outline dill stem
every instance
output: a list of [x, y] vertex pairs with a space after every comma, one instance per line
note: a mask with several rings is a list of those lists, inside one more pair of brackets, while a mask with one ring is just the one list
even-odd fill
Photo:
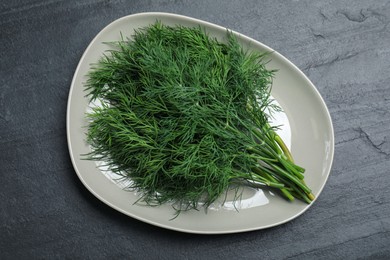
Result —
[[[284, 176], [278, 176], [279, 179], [280, 177], [280, 181], [284, 183], [288, 186], [290, 190], [290, 194], [293, 194], [293, 196], [304, 200], [305, 202], [310, 203], [311, 198], [314, 198], [312, 194], [310, 193], [311, 194], [306, 193], [298, 188], [296, 184], [295, 184], [290, 180]], [[271, 170], [266, 168], [262, 169], [270, 174], [271, 174]], [[310, 197], [310, 201], [309, 199]], [[299, 196], [296, 196], [297, 195]]]
[[304, 178], [304, 175], [297, 170], [297, 169], [293, 167], [293, 165], [288, 162], [290, 161], [286, 161], [282, 158], [280, 158], [279, 161], [284, 167], [301, 180]]
[[[251, 169], [255, 172], [255, 173], [260, 174], [267, 177], [267, 178], [273, 182], [277, 183], [278, 181], [269, 174], [267, 172], [260, 170], [262, 169], [256, 168]], [[279, 189], [288, 200], [292, 201], [294, 200], [294, 196], [285, 188], [283, 187]]]
[[311, 191], [305, 184], [301, 182], [301, 180], [294, 176], [289, 173], [288, 172], [273, 164], [269, 165], [276, 170], [279, 173], [290, 180], [298, 186], [307, 193], [311, 193]]
[[275, 140], [278, 144], [282, 150], [285, 155], [288, 159], [290, 161], [293, 163], [294, 163], [294, 160], [291, 154], [291, 153], [282, 139], [276, 132], [275, 134]]
[[283, 194], [288, 200], [293, 201], [294, 199], [294, 197], [287, 189], [283, 188], [281, 189], [280, 189]]
[[280, 189], [283, 189], [285, 185], [282, 183], [276, 181], [278, 180], [271, 180], [270, 178], [266, 177], [262, 174], [264, 176], [260, 176], [260, 175], [255, 173], [255, 174], [256, 175], [252, 176], [255, 181], [259, 181], [267, 186]]
[[[289, 161], [294, 164], [291, 165], [291, 166], [295, 168], [298, 172], [294, 171], [294, 172], [304, 185], [306, 185], [305, 181], [302, 179], [304, 178], [303, 174], [300, 173], [301, 171], [302, 173], [306, 170], [304, 168], [300, 167], [294, 163], [294, 160], [291, 153], [286, 145], [280, 136], [275, 132], [275, 140], [281, 148]], [[305, 194], [308, 196], [302, 196], [302, 197], [306, 202], [310, 203], [311, 200], [312, 202], [315, 198], [314, 194], [310, 192], [310, 193]]]

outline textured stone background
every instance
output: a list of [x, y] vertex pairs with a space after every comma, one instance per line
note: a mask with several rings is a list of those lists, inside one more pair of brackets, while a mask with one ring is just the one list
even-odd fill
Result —
[[[109, 0], [99, 1], [31, 0], [17, 0], [0, 2], [0, 255], [0, 259], [59, 258], [84, 258], [179, 259], [231, 259], [235, 258], [254, 259], [313, 259], [390, 258], [390, 10], [390, 1], [301, 1], [297, 0], [261, 1], [141, 1]], [[329, 180], [321, 195], [312, 208], [300, 217], [286, 224], [270, 229], [240, 234], [209, 236], [184, 234], [158, 228], [135, 220], [119, 213], [100, 202], [84, 188], [73, 170], [68, 153], [65, 124], [67, 98], [73, 73], [83, 52], [91, 40], [105, 25], [122, 16], [145, 11], [161, 11], [178, 13], [209, 21], [233, 29], [267, 44], [285, 56], [303, 70], [317, 87], [327, 104], [333, 119], [336, 140], [334, 164]]]

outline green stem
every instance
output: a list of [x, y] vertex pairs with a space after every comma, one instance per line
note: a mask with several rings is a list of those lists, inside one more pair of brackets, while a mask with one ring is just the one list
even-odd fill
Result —
[[275, 140], [278, 144], [279, 146], [282, 150], [285, 155], [288, 158], [289, 162], [290, 160], [293, 164], [294, 162], [292, 155], [286, 145], [282, 139], [279, 135], [275, 133]]
[[289, 162], [291, 161], [287, 161], [282, 158], [281, 157], [279, 161], [284, 167], [284, 168], [293, 174], [301, 180], [304, 179], [304, 175], [295, 168], [292, 166], [294, 165]]
[[284, 176], [290, 180], [298, 186], [303, 190], [306, 192], [304, 193], [310, 194], [311, 192], [311, 191], [305, 184], [301, 182], [301, 180], [296, 177], [292, 175], [286, 171], [275, 165], [271, 164], [270, 166], [279, 173]]
[[[267, 172], [263, 171], [258, 168], [254, 168], [252, 169], [256, 174], [260, 174], [267, 177], [269, 180], [275, 183], [279, 182], [269, 174]], [[294, 200], [294, 196], [285, 188], [280, 188], [280, 190], [285, 197], [289, 200], [292, 201]], [[284, 184], [283, 185], [284, 187]]]

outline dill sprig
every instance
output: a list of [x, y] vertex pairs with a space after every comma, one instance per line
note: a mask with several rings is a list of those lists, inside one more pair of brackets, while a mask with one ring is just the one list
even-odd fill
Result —
[[157, 22], [150, 26], [136, 30], [132, 38], [112, 43], [115, 47], [92, 67], [85, 87], [91, 101], [98, 100], [102, 103], [87, 115], [89, 121], [87, 141], [93, 148], [87, 159], [106, 161], [112, 171], [132, 180], [131, 188], [143, 192], [142, 200], [152, 206], [168, 202], [176, 203], [178, 211], [197, 208], [201, 205], [207, 207], [231, 187], [243, 184], [254, 184], [272, 187], [290, 200], [298, 198], [309, 203], [314, 198], [310, 190], [303, 181], [304, 169], [293, 162], [291, 154], [269, 123], [268, 110], [280, 109], [271, 103], [270, 93], [274, 71], [265, 68], [267, 53], [245, 52], [233, 34], [227, 31], [225, 44], [210, 37], [200, 28], [190, 28], [182, 26], [167, 26]]

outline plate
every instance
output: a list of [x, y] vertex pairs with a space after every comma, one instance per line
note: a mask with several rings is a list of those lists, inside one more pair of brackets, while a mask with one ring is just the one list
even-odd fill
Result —
[[[207, 212], [203, 210], [183, 212], [178, 217], [173, 219], [175, 212], [169, 204], [156, 207], [151, 207], [134, 204], [138, 197], [137, 193], [124, 190], [101, 171], [95, 162], [82, 159], [81, 155], [90, 152], [90, 148], [85, 141], [86, 122], [85, 116], [89, 103], [84, 91], [84, 83], [91, 64], [97, 62], [109, 46], [103, 42], [120, 40], [121, 35], [130, 37], [134, 33], [134, 29], [147, 26], [158, 20], [167, 25], [201, 26], [212, 36], [222, 40], [226, 34], [226, 28], [211, 23], [180, 15], [165, 13], [141, 13], [120, 18], [107, 26], [94, 38], [85, 51], [78, 65], [73, 78], [69, 94], [67, 112], [67, 137], [71, 160], [78, 176], [87, 189], [99, 199], [111, 207], [131, 217], [160, 227], [189, 233], [212, 234], [232, 233], [263, 229], [282, 224], [297, 217], [307, 210], [315, 201], [308, 205], [299, 201], [289, 202], [268, 190], [244, 188], [243, 198], [237, 205], [228, 200], [223, 204], [215, 203]], [[312, 190], [317, 199], [326, 182], [330, 172], [334, 153], [334, 136], [332, 124], [329, 112], [321, 96], [315, 87], [305, 75], [294, 65], [280, 54], [269, 47], [255, 40], [233, 31], [238, 38], [241, 45], [249, 50], [273, 52], [270, 56], [271, 60], [266, 66], [270, 69], [278, 69], [273, 84], [272, 95], [283, 108], [290, 124], [291, 138], [291, 148], [295, 161], [306, 169], [305, 178], [307, 184]]]

